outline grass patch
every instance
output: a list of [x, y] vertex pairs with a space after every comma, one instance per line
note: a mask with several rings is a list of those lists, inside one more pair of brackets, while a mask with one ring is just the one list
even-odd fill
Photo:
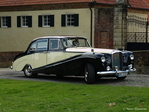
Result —
[[5, 80], [1, 79], [0, 82], [1, 87], [0, 88], [0, 112], [115, 112], [130, 111], [132, 112], [137, 110], [138, 111], [149, 111], [149, 88], [141, 87], [130, 87], [122, 86], [118, 87], [114, 86], [94, 85], [78, 84], [60, 83], [44, 82], [26, 81], [10, 80]]

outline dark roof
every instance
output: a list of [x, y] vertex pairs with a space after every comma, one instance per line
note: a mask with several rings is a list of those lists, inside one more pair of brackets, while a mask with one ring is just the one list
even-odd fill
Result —
[[91, 2], [97, 1], [95, 2], [99, 3], [110, 4], [114, 4], [117, 2], [114, 0], [0, 0], [0, 6], [15, 6], [28, 5], [32, 5], [47, 4], [52, 4], [67, 3], [85, 3], [88, 2], [86, 3]]
[[[68, 3], [83, 3], [94, 2], [104, 4], [108, 4], [106, 5], [111, 4], [116, 4], [116, 0], [0, 0], [0, 6], [17, 6], [30, 5], [34, 5], [49, 4], [53, 4]], [[127, 1], [130, 5], [130, 7], [135, 8], [145, 9], [149, 9], [149, 0], [127, 0]]]
[[136, 8], [145, 9], [149, 9], [149, 0], [128, 0], [129, 3], [132, 8]]

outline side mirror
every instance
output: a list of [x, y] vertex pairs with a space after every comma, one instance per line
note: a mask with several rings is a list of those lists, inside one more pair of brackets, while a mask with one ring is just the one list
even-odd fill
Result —
[[30, 48], [30, 51], [35, 51], [37, 49], [35, 48]]

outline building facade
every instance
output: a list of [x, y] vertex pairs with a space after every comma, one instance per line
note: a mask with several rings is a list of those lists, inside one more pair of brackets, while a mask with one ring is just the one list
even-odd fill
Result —
[[133, 23], [128, 21], [131, 17], [144, 18], [148, 18], [149, 8], [149, 0], [89, 0], [54, 0], [56, 1], [50, 0], [29, 0], [31, 1], [25, 0], [4, 0], [0, 2], [0, 48], [1, 56], [0, 61], [8, 61], [3, 59], [5, 57], [14, 57], [17, 53], [25, 51], [27, 47], [31, 40], [38, 37], [42, 36], [55, 35], [68, 35], [85, 36], [90, 42], [93, 47], [104, 48], [112, 48], [123, 49], [123, 48], [127, 49], [127, 32], [131, 32], [142, 31], [142, 26], [137, 26]]

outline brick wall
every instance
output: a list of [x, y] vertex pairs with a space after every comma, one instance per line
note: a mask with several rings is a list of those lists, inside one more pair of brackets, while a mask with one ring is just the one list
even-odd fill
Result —
[[0, 52], [0, 68], [10, 67], [13, 61], [14, 57], [20, 53], [22, 52]]
[[137, 69], [136, 73], [141, 74], [149, 74], [149, 57], [148, 59], [149, 55], [149, 51], [136, 51], [134, 52], [135, 58], [135, 68]]
[[113, 33], [114, 17], [114, 8], [98, 8], [100, 9], [96, 9], [95, 12], [95, 31], [94, 35], [95, 33], [94, 40], [94, 46], [97, 48], [113, 48]]

